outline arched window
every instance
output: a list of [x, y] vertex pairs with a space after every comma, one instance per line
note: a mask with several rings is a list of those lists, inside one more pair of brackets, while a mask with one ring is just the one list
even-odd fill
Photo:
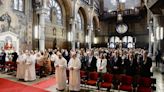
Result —
[[[49, 0], [49, 5], [48, 6], [50, 9], [51, 10], [54, 9], [55, 10], [54, 14], [55, 12], [56, 19], [56, 23], [60, 25], [64, 24], [62, 22], [62, 12], [61, 8], [59, 4], [56, 0]], [[48, 17], [52, 16], [50, 13], [50, 11], [48, 13]]]
[[135, 43], [132, 36], [124, 36], [122, 39], [122, 41], [119, 37], [115, 36], [112, 36], [110, 39], [109, 43], [110, 43], [109, 47], [111, 48], [115, 48], [121, 43], [123, 48], [134, 48], [135, 47]]
[[134, 40], [133, 42], [133, 37], [131, 36], [124, 36], [122, 39], [122, 40], [125, 45], [124, 47], [129, 48], [133, 48], [135, 44]]
[[114, 36], [110, 38], [110, 43], [109, 47], [112, 48], [116, 48], [116, 45], [120, 42], [120, 38], [116, 36]]
[[79, 12], [78, 13], [76, 18], [77, 24], [77, 29], [81, 31], [82, 29], [82, 19]]
[[24, 0], [14, 0], [14, 7], [13, 7], [15, 10], [22, 11], [24, 10]]
[[123, 42], [128, 43], [133, 43], [133, 37], [131, 36], [124, 36], [122, 39]]

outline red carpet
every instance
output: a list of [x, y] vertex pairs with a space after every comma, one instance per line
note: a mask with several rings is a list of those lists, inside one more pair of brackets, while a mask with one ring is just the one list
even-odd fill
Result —
[[0, 92], [50, 92], [39, 88], [38, 88], [31, 86], [30, 86], [16, 82], [15, 82], [5, 79], [0, 78]]
[[51, 86], [55, 85], [55, 78], [53, 77], [51, 78], [50, 78], [46, 80], [44, 80], [35, 84], [33, 84], [33, 86], [44, 89], [45, 88], [47, 88]]

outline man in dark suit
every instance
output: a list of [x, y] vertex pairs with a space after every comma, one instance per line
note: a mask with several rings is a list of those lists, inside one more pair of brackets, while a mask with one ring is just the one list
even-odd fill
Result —
[[113, 84], [114, 88], [117, 88], [119, 84], [119, 76], [122, 72], [123, 71], [122, 66], [122, 60], [120, 56], [119, 57], [119, 53], [116, 49], [112, 54], [112, 57], [110, 63], [111, 68], [113, 75]]
[[150, 77], [151, 75], [150, 69], [152, 66], [152, 59], [147, 56], [148, 54], [147, 50], [146, 52], [145, 50], [143, 54], [143, 59], [140, 66], [140, 75], [143, 77]]
[[15, 50], [12, 54], [12, 62], [14, 62], [14, 66], [16, 66], [16, 62], [18, 57], [18, 55], [16, 51]]
[[158, 48], [155, 59], [156, 63], [156, 67], [160, 67], [159, 66], [162, 60], [161, 57], [162, 54], [160, 50]]
[[97, 61], [96, 57], [92, 54], [95, 52], [91, 51], [87, 54], [89, 54], [88, 58], [87, 62], [88, 60], [87, 65], [87, 70], [90, 72], [97, 71], [96, 63]]
[[137, 61], [132, 52], [129, 52], [128, 54], [128, 58], [124, 60], [125, 64], [126, 75], [133, 76], [135, 76], [137, 73], [138, 64]]
[[[2, 59], [2, 63], [0, 64], [5, 65], [6, 61], [6, 54], [4, 50], [3, 49], [1, 53]], [[4, 69], [5, 68], [1, 69], [4, 70]]]
[[120, 56], [119, 55], [118, 51], [115, 51], [113, 54], [111, 61], [111, 64], [110, 62], [112, 69], [112, 73], [115, 74], [120, 74], [121, 72], [122, 60]]

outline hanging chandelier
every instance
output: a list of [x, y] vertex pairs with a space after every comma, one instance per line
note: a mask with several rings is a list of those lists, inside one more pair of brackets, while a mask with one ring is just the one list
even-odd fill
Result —
[[117, 7], [117, 20], [118, 22], [123, 20], [123, 16], [122, 18], [123, 15], [123, 11], [125, 10], [125, 4], [126, 0], [117, 0], [117, 4], [118, 2]]
[[117, 0], [117, 4], [118, 2], [117, 7], [117, 20], [116, 31], [120, 34], [126, 33], [128, 29], [128, 26], [124, 23], [123, 22], [123, 12], [125, 9], [125, 4], [126, 0]]

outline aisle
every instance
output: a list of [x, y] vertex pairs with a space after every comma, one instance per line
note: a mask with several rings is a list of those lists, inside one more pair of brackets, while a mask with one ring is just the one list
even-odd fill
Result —
[[161, 74], [160, 71], [159, 73], [160, 69], [155, 67], [155, 63], [153, 63], [153, 78], [156, 78], [156, 92], [164, 92], [164, 74]]
[[49, 92], [47, 91], [46, 90], [31, 86], [23, 84], [22, 83], [16, 82], [9, 80], [1, 78], [0, 79], [0, 92]]
[[55, 80], [56, 82], [55, 77], [52, 77], [50, 78], [46, 80], [45, 80], [32, 84], [32, 86], [37, 87], [43, 89], [50, 87], [54, 85], [55, 85]]

